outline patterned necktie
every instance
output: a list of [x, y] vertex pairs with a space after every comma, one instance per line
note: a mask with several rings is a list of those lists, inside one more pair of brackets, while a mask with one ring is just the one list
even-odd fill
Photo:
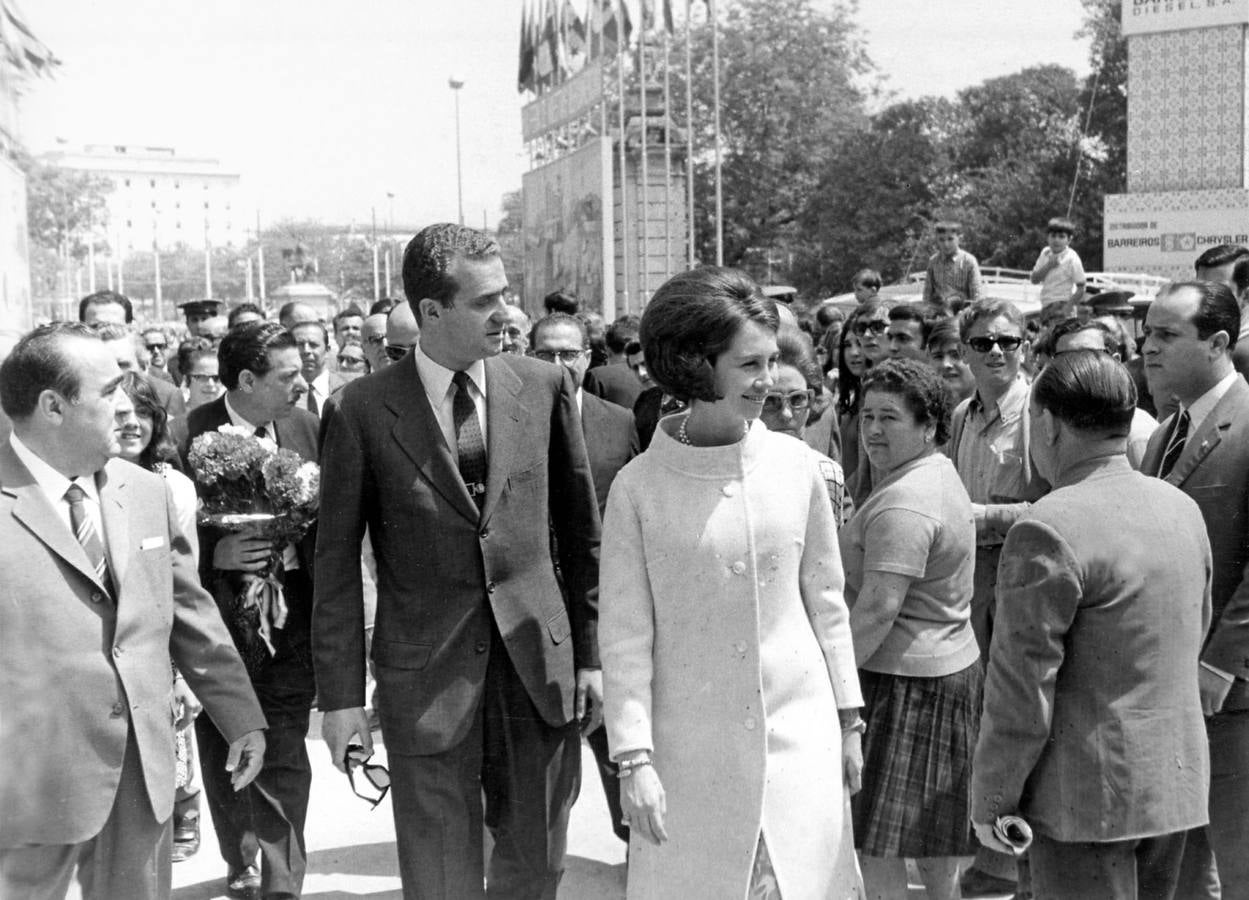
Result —
[[475, 405], [469, 391], [470, 378], [465, 371], [454, 373], [453, 382], [457, 390], [453, 400], [453, 426], [455, 434], [459, 470], [467, 488], [480, 510], [484, 502], [486, 475], [486, 449]]
[[1158, 477], [1163, 478], [1167, 477], [1183, 452], [1190, 425], [1190, 417], [1187, 410], [1183, 410], [1180, 414], [1174, 430], [1166, 448], [1159, 470]]
[[307, 404], [306, 404], [308, 411], [315, 415], [319, 415], [318, 405], [315, 398], [314, 391], [310, 385], [307, 394]]
[[82, 487], [72, 482], [66, 492], [65, 497], [69, 504], [71, 525], [77, 539], [87, 554], [88, 559], [100, 582], [112, 594], [112, 590], [103, 543], [99, 532], [85, 506], [86, 494]]

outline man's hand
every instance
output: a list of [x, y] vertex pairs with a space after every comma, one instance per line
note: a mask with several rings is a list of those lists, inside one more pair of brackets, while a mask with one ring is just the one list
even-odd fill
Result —
[[972, 822], [977, 837], [981, 844], [991, 850], [1013, 857], [1017, 855], [1013, 848], [999, 839], [994, 832], [993, 823]]
[[1221, 711], [1223, 705], [1232, 686], [1232, 682], [1202, 665], [1199, 669], [1199, 690], [1203, 715], [1209, 717]]
[[373, 753], [373, 744], [367, 716], [363, 707], [341, 709], [325, 712], [322, 725], [322, 736], [326, 743], [333, 763], [339, 771], [346, 772], [346, 755], [348, 746], [354, 736], [368, 757]]
[[190, 726], [202, 711], [202, 705], [183, 678], [179, 677], [174, 681], [172, 689], [174, 702], [180, 708], [174, 724], [175, 729], [180, 731]]
[[581, 724], [581, 734], [590, 734], [602, 724], [603, 716], [603, 685], [601, 669], [579, 669], [576, 674], [575, 716]]
[[253, 730], [243, 735], [230, 744], [225, 767], [227, 771], [232, 773], [231, 784], [236, 792], [251, 783], [261, 770], [267, 741], [262, 730]]
[[275, 546], [272, 541], [260, 537], [232, 533], [223, 536], [216, 544], [213, 556], [213, 568], [221, 570], [233, 570], [251, 572], [260, 571], [269, 561]]

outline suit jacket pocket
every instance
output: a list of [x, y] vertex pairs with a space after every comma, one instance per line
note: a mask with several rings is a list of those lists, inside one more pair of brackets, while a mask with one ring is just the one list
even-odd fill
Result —
[[557, 645], [567, 639], [571, 632], [571, 625], [567, 613], [562, 609], [547, 620], [546, 625], [553, 643]]
[[427, 665], [433, 648], [431, 644], [427, 644], [383, 639], [375, 636], [372, 645], [372, 657], [379, 665], [408, 670], [421, 670]]

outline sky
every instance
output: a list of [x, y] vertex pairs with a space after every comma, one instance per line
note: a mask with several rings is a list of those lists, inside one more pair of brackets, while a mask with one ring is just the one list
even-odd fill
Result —
[[[457, 217], [455, 99], [448, 78], [464, 80], [459, 92], [465, 221], [495, 225], [503, 193], [517, 189], [528, 163], [520, 135], [520, 97], [515, 88], [521, 0], [361, 0], [353, 4], [315, 0], [23, 0], [24, 15], [37, 36], [64, 62], [53, 78], [34, 80], [22, 101], [21, 127], [26, 145], [36, 152], [97, 143], [174, 147], [180, 155], [216, 157], [243, 176], [243, 189], [266, 223], [288, 218], [366, 224], [375, 210], [379, 224], [414, 227]], [[959, 89], [1036, 64], [1057, 63], [1087, 73], [1087, 42], [1073, 38], [1083, 16], [1080, 0], [860, 0], [855, 15], [891, 99], [937, 94], [953, 96]]]

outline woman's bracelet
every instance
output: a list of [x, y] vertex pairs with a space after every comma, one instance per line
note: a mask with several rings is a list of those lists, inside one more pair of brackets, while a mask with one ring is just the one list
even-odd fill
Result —
[[651, 766], [653, 762], [650, 756], [644, 756], [633, 759], [623, 760], [617, 763], [619, 778], [627, 778], [632, 776], [634, 770], [647, 766]]

